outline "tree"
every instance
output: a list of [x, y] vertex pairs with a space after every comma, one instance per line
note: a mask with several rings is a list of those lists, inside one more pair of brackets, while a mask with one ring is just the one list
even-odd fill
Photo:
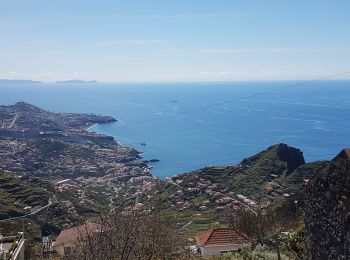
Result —
[[304, 259], [305, 257], [305, 227], [306, 226], [302, 225], [295, 230], [294, 230], [288, 242], [289, 246], [293, 252], [295, 252], [300, 259]]
[[84, 232], [84, 236], [80, 236], [79, 242], [75, 250], [74, 259], [82, 259], [86, 260], [101, 259], [114, 259], [118, 260], [141, 259], [189, 259], [184, 249], [184, 240], [175, 230], [170, 227], [167, 222], [156, 214], [143, 215], [139, 213], [132, 212], [126, 215], [117, 213], [112, 215], [101, 216], [100, 220], [101, 224], [101, 230], [92, 233]]
[[229, 225], [235, 227], [249, 236], [254, 244], [264, 244], [273, 247], [276, 251], [279, 260], [281, 259], [280, 248], [282, 243], [284, 239], [281, 235], [281, 232], [288, 230], [295, 225], [295, 219], [293, 220], [291, 216], [287, 216], [282, 212], [277, 210], [267, 209], [264, 211], [258, 210], [256, 214], [249, 210], [245, 209], [240, 211], [233, 211], [227, 214], [224, 218]]

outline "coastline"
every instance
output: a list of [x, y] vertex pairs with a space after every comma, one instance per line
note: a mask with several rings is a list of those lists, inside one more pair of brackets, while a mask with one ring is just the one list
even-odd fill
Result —
[[[139, 156], [140, 157], [136, 160], [139, 160], [143, 162], [142, 160], [144, 156], [144, 152], [140, 152], [140, 151], [134, 148], [123, 144], [118, 141], [117, 141], [116, 137], [109, 135], [105, 135], [108, 136], [109, 136], [113, 138], [117, 144], [123, 147], [133, 149], [137, 151]], [[89, 131], [100, 124], [96, 123], [84, 129], [87, 131]], [[151, 166], [149, 162], [147, 162], [147, 168], [150, 170], [153, 168], [155, 167], [153, 166]], [[100, 133], [97, 131], [96, 133], [104, 135], [106, 134]], [[150, 175], [153, 176], [152, 172], [150, 171]], [[101, 123], [104, 124], [106, 123]]]

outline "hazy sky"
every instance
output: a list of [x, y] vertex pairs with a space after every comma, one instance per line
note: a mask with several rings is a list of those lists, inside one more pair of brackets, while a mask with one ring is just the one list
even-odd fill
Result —
[[109, 1], [69, 0], [0, 0], [0, 78], [27, 79], [50, 81], [69, 79], [95, 79], [101, 81], [208, 81], [231, 80], [308, 79], [350, 70], [350, 0], [173, 0], [113, 0]]

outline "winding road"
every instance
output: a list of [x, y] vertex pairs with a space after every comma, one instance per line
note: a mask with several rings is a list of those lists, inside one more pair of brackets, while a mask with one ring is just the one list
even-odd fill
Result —
[[37, 214], [47, 208], [52, 205], [52, 201], [53, 200], [49, 199], [48, 204], [32, 212], [22, 216], [10, 218], [4, 219], [0, 219], [0, 222], [7, 221], [16, 220], [24, 218]]

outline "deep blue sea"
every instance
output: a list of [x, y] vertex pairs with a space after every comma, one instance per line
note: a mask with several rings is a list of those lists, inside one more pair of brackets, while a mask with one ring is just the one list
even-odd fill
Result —
[[[276, 90], [298, 82], [284, 81], [277, 82], [196, 83], [96, 84], [91, 85], [33, 84], [20, 85], [16, 84], [0, 85], [0, 104], [6, 105], [21, 101], [25, 101], [51, 111], [74, 112], [83, 112], [110, 115], [120, 120], [115, 123], [100, 125], [90, 130], [113, 136], [121, 143], [135, 148], [144, 152], [144, 159], [157, 159], [161, 161], [154, 164], [153, 174], [162, 177], [189, 171], [211, 165], [226, 165], [240, 162], [243, 158], [253, 155], [273, 144], [282, 142], [301, 149], [307, 161], [333, 158], [342, 148], [350, 146], [350, 81], [329, 81], [317, 82], [278, 91]], [[266, 91], [266, 94], [251, 96]], [[139, 144], [145, 142], [145, 147]], [[189, 110], [192, 112], [182, 113]]]

